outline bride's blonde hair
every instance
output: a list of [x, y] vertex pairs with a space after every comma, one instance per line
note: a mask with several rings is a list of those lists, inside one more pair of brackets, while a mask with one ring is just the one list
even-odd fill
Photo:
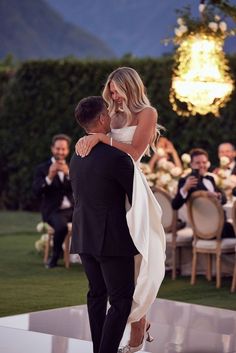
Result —
[[[126, 126], [130, 124], [132, 120], [132, 114], [138, 113], [147, 107], [151, 107], [150, 102], [146, 94], [146, 91], [143, 83], [138, 73], [133, 68], [127, 67], [120, 67], [115, 70], [109, 75], [104, 88], [102, 95], [108, 106], [108, 110], [112, 119], [118, 112], [118, 114], [122, 113], [125, 118]], [[111, 81], [113, 82], [119, 95], [123, 98], [122, 106], [121, 108], [117, 106], [115, 101], [112, 98], [110, 90], [110, 85]], [[155, 151], [155, 142], [157, 138], [160, 134], [159, 130], [160, 126], [158, 125], [155, 133], [152, 140], [151, 146]]]
[[108, 110], [111, 117], [119, 110], [111, 96], [110, 89], [110, 84], [112, 80], [115, 85], [116, 89], [118, 93], [123, 99], [123, 107], [121, 108], [126, 118], [126, 123], [127, 125], [131, 122], [132, 118], [132, 113], [138, 113], [146, 107], [150, 107], [150, 103], [145, 93], [145, 88], [143, 83], [138, 73], [133, 69], [129, 67], [120, 67], [111, 73], [108, 78], [103, 91], [103, 99], [107, 102], [108, 106]]

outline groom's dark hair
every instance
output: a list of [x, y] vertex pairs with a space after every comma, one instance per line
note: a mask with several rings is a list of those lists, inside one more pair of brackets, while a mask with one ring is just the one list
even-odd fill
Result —
[[105, 102], [101, 96], [90, 96], [79, 101], [78, 105], [76, 106], [75, 113], [75, 117], [77, 122], [82, 128], [86, 129], [95, 123], [95, 122], [99, 117], [102, 112], [106, 109], [106, 105]]

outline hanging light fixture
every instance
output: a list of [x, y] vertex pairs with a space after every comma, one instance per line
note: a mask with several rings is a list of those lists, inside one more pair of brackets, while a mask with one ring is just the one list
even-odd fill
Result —
[[[196, 21], [191, 23], [195, 30], [190, 30], [186, 23], [186, 17], [178, 19], [179, 28], [176, 28], [175, 32], [179, 46], [176, 52], [175, 59], [175, 63], [170, 94], [170, 101], [174, 109], [179, 115], [186, 116], [199, 114], [204, 115], [212, 112], [215, 116], [219, 116], [219, 109], [224, 106], [229, 99], [234, 87], [233, 81], [230, 76], [228, 64], [223, 49], [224, 40], [226, 37], [227, 26], [225, 22], [221, 21], [219, 16], [215, 16], [215, 20], [206, 24], [203, 20], [198, 27]], [[199, 9], [203, 16], [205, 9], [204, 1], [201, 1]]]

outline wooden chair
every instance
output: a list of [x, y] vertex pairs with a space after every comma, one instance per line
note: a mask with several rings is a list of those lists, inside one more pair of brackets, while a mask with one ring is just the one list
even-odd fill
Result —
[[212, 255], [216, 255], [216, 287], [220, 289], [221, 283], [221, 253], [230, 253], [235, 252], [236, 239], [224, 238], [226, 239], [221, 239], [222, 230], [224, 225], [224, 213], [223, 208], [218, 199], [213, 195], [210, 196], [207, 191], [196, 191], [191, 195], [187, 205], [189, 219], [193, 229], [194, 234], [193, 247], [192, 273], [191, 276], [191, 284], [195, 284], [196, 278], [197, 255], [200, 253], [207, 255], [207, 263], [206, 276], [209, 281], [212, 277]]
[[[236, 255], [235, 257], [235, 261], [233, 275], [231, 287], [231, 291], [232, 293], [235, 292], [236, 286]], [[236, 235], [236, 200], [233, 205], [232, 213], [232, 217], [233, 225], [235, 233]], [[236, 246], [235, 248], [235, 253], [236, 251]]]
[[172, 264], [172, 279], [176, 279], [177, 263], [177, 255], [178, 257], [179, 269], [181, 274], [181, 249], [184, 247], [191, 247], [192, 245], [193, 232], [190, 227], [186, 227], [177, 231], [177, 226], [178, 212], [172, 208], [172, 199], [170, 195], [164, 190], [160, 188], [156, 187], [152, 189], [154, 194], [162, 209], [162, 224], [164, 228], [166, 234], [166, 238], [167, 246], [171, 248]]
[[[69, 268], [70, 266], [70, 242], [72, 227], [72, 223], [67, 223], [68, 231], [63, 244], [64, 258], [64, 263], [66, 268]], [[54, 233], [54, 229], [49, 225], [47, 223], [48, 233], [48, 237], [44, 251], [44, 263], [46, 264], [48, 260], [51, 247], [52, 247]]]

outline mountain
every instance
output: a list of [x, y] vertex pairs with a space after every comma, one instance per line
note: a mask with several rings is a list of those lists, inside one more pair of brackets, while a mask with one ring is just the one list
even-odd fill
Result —
[[82, 29], [79, 24], [75, 25], [65, 21], [59, 13], [43, 0], [0, 0], [0, 59], [4, 57], [10, 52], [13, 56], [20, 60], [42, 58], [59, 58], [67, 56], [104, 58], [109, 58], [114, 57], [114, 52], [106, 45], [104, 41], [94, 34], [89, 33], [86, 29]]
[[[176, 22], [176, 9], [180, 9], [187, 5], [191, 5], [194, 14], [199, 17], [198, 10], [199, 1], [187, 0], [117, 0], [46, 0], [52, 7], [58, 10], [67, 21], [77, 25], [80, 24], [84, 29], [88, 30], [92, 33], [99, 35], [112, 49], [119, 56], [129, 53], [139, 57], [148, 56], [152, 56], [157, 57], [169, 52], [173, 49], [172, 44], [165, 47], [161, 41], [166, 38], [173, 37], [173, 33]], [[226, 50], [229, 52], [236, 52], [236, 41], [234, 37], [226, 40]], [[236, 5], [236, 0], [231, 0], [231, 3]]]

